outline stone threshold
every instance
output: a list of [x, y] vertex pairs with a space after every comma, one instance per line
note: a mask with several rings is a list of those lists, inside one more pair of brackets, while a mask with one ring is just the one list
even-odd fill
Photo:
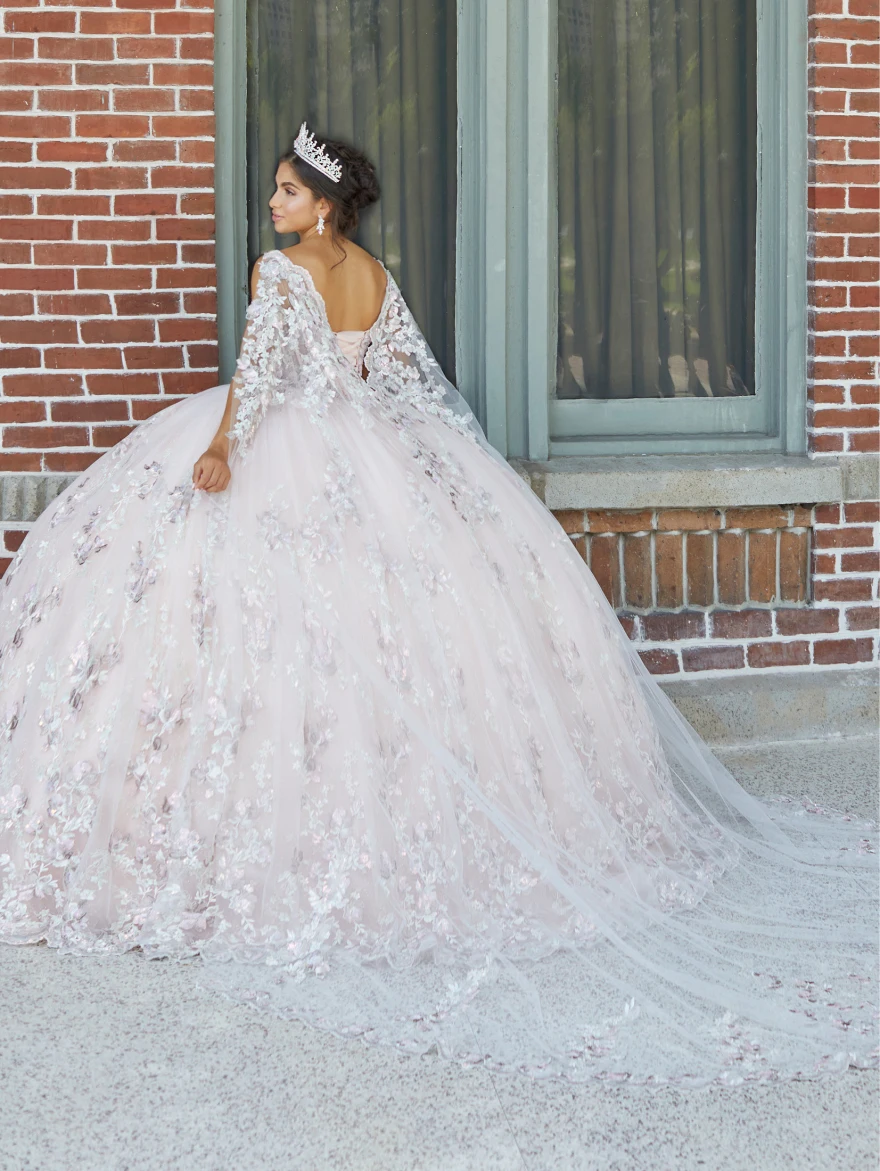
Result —
[[824, 457], [737, 454], [733, 455], [688, 455], [555, 457], [545, 462], [511, 458], [510, 464], [553, 511], [576, 509], [633, 510], [651, 508], [717, 508], [745, 506], [813, 504], [878, 499], [878, 458], [871, 455]]

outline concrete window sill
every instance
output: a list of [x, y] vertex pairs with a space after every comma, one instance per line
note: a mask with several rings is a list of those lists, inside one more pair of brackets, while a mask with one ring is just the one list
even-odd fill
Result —
[[[544, 463], [511, 458], [510, 464], [552, 510], [582, 509], [709, 508], [767, 505], [811, 504], [878, 499], [878, 456], [856, 455], [810, 459], [804, 456], [727, 455], [649, 456], [556, 457]], [[74, 474], [9, 472], [0, 474], [0, 522], [7, 524], [34, 522], [47, 505], [78, 476]]]
[[588, 509], [630, 510], [650, 508], [718, 508], [744, 506], [814, 504], [878, 498], [878, 457], [859, 455], [814, 459], [803, 456], [755, 455], [694, 455], [557, 457], [543, 462], [512, 458], [509, 462], [551, 510]]

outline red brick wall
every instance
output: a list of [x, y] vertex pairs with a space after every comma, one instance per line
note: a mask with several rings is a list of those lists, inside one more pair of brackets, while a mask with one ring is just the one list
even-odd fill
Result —
[[569, 510], [555, 514], [587, 562], [650, 670], [659, 674], [867, 663], [877, 658], [877, 598], [879, 504], [855, 501], [844, 505], [621, 511]]
[[[213, 15], [210, 0], [88, 0], [82, 7], [64, 0], [8, 0], [0, 45], [0, 254], [5, 265], [0, 300], [0, 340], [3, 346], [0, 410], [0, 472], [79, 472], [128, 433], [135, 424], [180, 396], [216, 384], [217, 363], [213, 229]], [[8, 550], [21, 541], [13, 533]]]
[[810, 437], [812, 450], [816, 453], [877, 452], [879, 419], [877, 382], [880, 351], [880, 260], [880, 200], [880, 0], [812, 0], [810, 23], [810, 166], [811, 246], [810, 297], [812, 336]]

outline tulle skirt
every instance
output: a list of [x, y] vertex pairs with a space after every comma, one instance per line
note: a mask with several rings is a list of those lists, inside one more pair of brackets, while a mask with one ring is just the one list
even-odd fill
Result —
[[227, 387], [212, 388], [157, 413], [69, 485], [38, 518], [0, 585], [0, 940], [92, 955], [129, 951], [196, 964], [203, 987], [235, 1001], [344, 1035], [511, 1073], [653, 1086], [810, 1079], [877, 1065], [877, 824], [787, 798], [753, 799], [714, 758], [650, 677], [568, 537], [519, 477], [466, 434], [404, 406], [363, 413], [340, 397], [319, 417], [295, 402], [270, 409], [224, 493], [194, 491], [191, 471], [222, 417]]

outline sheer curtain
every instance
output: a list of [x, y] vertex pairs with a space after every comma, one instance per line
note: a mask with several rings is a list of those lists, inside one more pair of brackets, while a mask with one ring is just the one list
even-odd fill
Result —
[[455, 219], [457, 190], [456, 125], [456, 0], [248, 0], [248, 206], [250, 262], [266, 249], [294, 245], [296, 238], [275, 236], [268, 209], [276, 163], [305, 119], [318, 134], [347, 139], [364, 150], [377, 167], [382, 194], [379, 204], [363, 213], [355, 241], [381, 259], [392, 272], [446, 376], [454, 380]]
[[565, 398], [618, 398], [743, 395], [754, 393], [754, 316], [756, 179], [756, 0], [559, 0], [559, 283], [558, 396]]

